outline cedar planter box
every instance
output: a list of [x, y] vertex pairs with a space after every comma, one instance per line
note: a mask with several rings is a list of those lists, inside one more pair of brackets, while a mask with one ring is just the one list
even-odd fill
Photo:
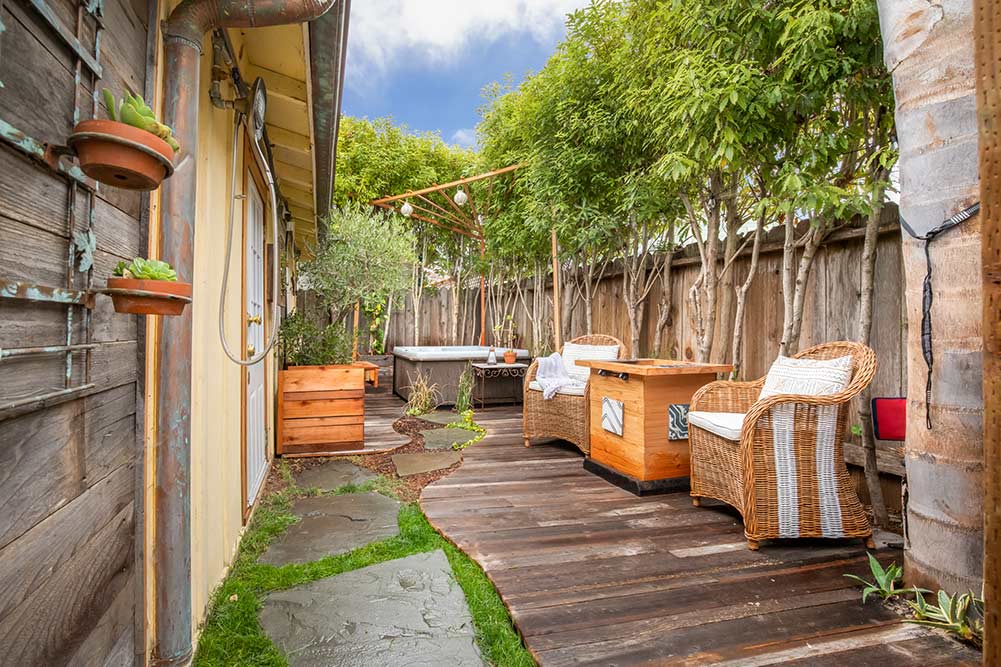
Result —
[[353, 365], [294, 366], [279, 372], [278, 390], [277, 451], [280, 456], [321, 456], [360, 449], [364, 446], [364, 419], [365, 369]]

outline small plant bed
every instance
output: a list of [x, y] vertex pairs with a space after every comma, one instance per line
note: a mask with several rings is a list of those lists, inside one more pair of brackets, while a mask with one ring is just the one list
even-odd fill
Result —
[[[271, 472], [265, 493], [241, 542], [240, 549], [228, 576], [216, 591], [199, 643], [194, 664], [203, 667], [287, 665], [287, 659], [265, 633], [258, 617], [268, 594], [380, 563], [438, 550], [444, 551], [456, 580], [464, 593], [475, 630], [476, 643], [483, 658], [490, 664], [507, 666], [534, 665], [533, 660], [514, 628], [509, 615], [498, 594], [480, 567], [434, 530], [416, 504], [406, 503], [398, 510], [399, 535], [373, 542], [349, 552], [305, 563], [277, 567], [258, 562], [271, 543], [297, 520], [291, 510], [294, 502], [305, 497], [322, 495], [318, 489], [303, 489], [294, 483], [292, 468], [320, 465], [319, 459], [306, 462], [282, 463]], [[392, 479], [380, 478], [358, 485], [347, 485], [328, 492], [332, 495], [374, 492], [403, 500], [399, 495], [400, 488]]]
[[176, 272], [167, 262], [141, 258], [135, 258], [130, 262], [120, 261], [107, 281], [107, 288], [103, 291], [111, 296], [116, 312], [127, 314], [178, 316], [182, 314], [185, 306], [191, 302], [192, 284], [178, 281]]

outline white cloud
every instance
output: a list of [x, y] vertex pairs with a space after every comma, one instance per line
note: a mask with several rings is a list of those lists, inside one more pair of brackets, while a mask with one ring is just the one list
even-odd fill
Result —
[[451, 138], [451, 143], [468, 148], [472, 147], [476, 144], [477, 140], [475, 129], [471, 128], [463, 128], [455, 131]]
[[550, 38], [563, 27], [567, 13], [586, 5], [589, 0], [360, 0], [352, 3], [349, 33], [348, 84], [355, 88], [369, 88], [402, 57], [419, 59], [430, 64], [455, 63], [467, 45], [476, 40], [495, 41], [511, 33], [526, 34], [540, 42]]

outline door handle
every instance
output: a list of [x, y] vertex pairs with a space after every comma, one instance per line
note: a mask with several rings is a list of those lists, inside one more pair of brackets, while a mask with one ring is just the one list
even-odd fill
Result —
[[259, 314], [252, 316], [248, 314], [247, 318], [247, 322], [248, 326], [251, 324], [255, 324], [262, 325], [262, 316]]
[[248, 357], [253, 357], [256, 353], [256, 349], [254, 345], [252, 344], [248, 344], [247, 347], [247, 351]]

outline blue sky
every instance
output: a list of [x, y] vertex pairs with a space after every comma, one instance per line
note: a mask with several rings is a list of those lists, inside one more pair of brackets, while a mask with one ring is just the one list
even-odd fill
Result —
[[483, 87], [511, 73], [519, 82], [527, 71], [541, 69], [565, 33], [565, 14], [585, 4], [585, 0], [356, 0], [352, 5], [343, 111], [348, 115], [374, 117], [390, 116], [414, 130], [439, 132], [446, 141], [472, 146]]

